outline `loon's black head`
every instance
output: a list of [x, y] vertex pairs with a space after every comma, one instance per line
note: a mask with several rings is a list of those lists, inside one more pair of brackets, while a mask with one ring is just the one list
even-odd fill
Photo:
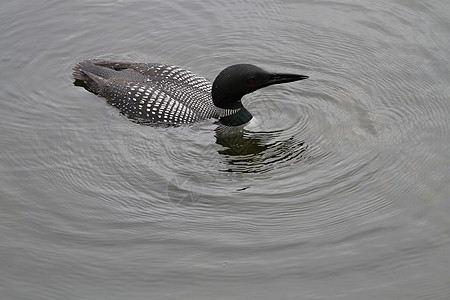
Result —
[[219, 73], [213, 84], [212, 91], [212, 97], [215, 105], [220, 108], [229, 109], [233, 109], [242, 108], [241, 98], [245, 95], [264, 87], [271, 85], [296, 81], [309, 78], [309, 76], [303, 75], [280, 73], [274, 73], [268, 72], [256, 66], [249, 64], [236, 64], [228, 67]]

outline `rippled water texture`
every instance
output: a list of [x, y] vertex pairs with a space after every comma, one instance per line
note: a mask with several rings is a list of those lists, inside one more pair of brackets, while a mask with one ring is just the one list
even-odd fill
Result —
[[[16, 1], [0, 3], [0, 277], [1, 299], [449, 299], [450, 295], [450, 168], [449, 34], [450, 2], [444, 1], [139, 1]], [[243, 103], [256, 119], [244, 132], [228, 136], [221, 135], [213, 120], [174, 128], [157, 128], [133, 123], [100, 98], [72, 84], [71, 69], [80, 60], [93, 57], [141, 62], [164, 62], [184, 67], [211, 80], [226, 66], [237, 63], [252, 63], [269, 70], [310, 75], [310, 79], [266, 88], [245, 97]]]

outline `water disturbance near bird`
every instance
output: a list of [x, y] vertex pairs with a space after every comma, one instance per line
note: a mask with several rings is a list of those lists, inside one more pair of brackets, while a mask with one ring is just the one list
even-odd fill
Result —
[[[450, 299], [450, 204], [450, 148], [450, 66], [448, 44], [450, 1], [296, 1], [266, 0], [256, 1], [68, 1], [3, 1], [0, 7], [0, 129], [0, 299], [10, 299], [342, 299]], [[259, 82], [248, 77], [240, 85], [224, 81], [214, 104], [214, 81], [230, 65], [250, 65], [268, 72], [310, 75], [310, 79], [262, 87], [239, 97], [232, 91], [245, 91], [243, 85]], [[234, 110], [246, 111], [253, 117], [244, 127], [224, 125], [219, 119]], [[73, 66], [80, 66], [81, 85], [99, 94], [101, 98], [73, 84]], [[188, 85], [172, 79], [177, 75], [191, 81]]]

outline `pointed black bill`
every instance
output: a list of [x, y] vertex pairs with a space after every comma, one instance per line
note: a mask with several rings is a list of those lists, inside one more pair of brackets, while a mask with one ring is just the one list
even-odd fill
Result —
[[309, 76], [305, 75], [292, 74], [284, 73], [271, 73], [267, 82], [268, 85], [278, 84], [292, 82], [309, 78]]

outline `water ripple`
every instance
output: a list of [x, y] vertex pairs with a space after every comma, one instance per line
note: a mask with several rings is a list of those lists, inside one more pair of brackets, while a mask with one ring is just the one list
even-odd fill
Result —
[[[449, 119], [448, 50], [443, 38], [448, 32], [447, 4], [396, 1], [351, 4], [337, 1], [264, 1], [254, 3], [240, 0], [229, 2], [154, 1], [150, 6], [137, 1], [94, 1], [86, 5], [54, 1], [40, 7], [18, 2], [2, 6], [2, 85], [0, 99], [2, 211], [2, 267], [5, 286], [16, 285], [18, 291], [31, 284], [37, 291], [60, 299], [76, 289], [87, 292], [84, 298], [108, 296], [88, 294], [94, 286], [134, 286], [134, 291], [151, 283], [168, 290], [195, 286], [214, 295], [236, 289], [248, 297], [248, 286], [271, 284], [279, 289], [261, 289], [262, 298], [275, 298], [281, 291], [310, 298], [363, 299], [373, 297], [437, 298], [448, 293], [446, 256], [448, 247], [448, 145], [450, 141]], [[149, 62], [165, 62], [183, 66], [211, 80], [226, 66], [235, 63], [253, 63], [271, 71], [309, 74], [309, 80], [265, 88], [245, 97], [243, 102], [256, 121], [236, 136], [220, 137], [212, 120], [173, 129], [136, 125], [98, 97], [72, 85], [71, 68], [77, 61], [92, 57]], [[136, 294], [120, 297], [118, 287], [114, 298], [136, 298]], [[336, 285], [345, 287], [336, 295]]]

